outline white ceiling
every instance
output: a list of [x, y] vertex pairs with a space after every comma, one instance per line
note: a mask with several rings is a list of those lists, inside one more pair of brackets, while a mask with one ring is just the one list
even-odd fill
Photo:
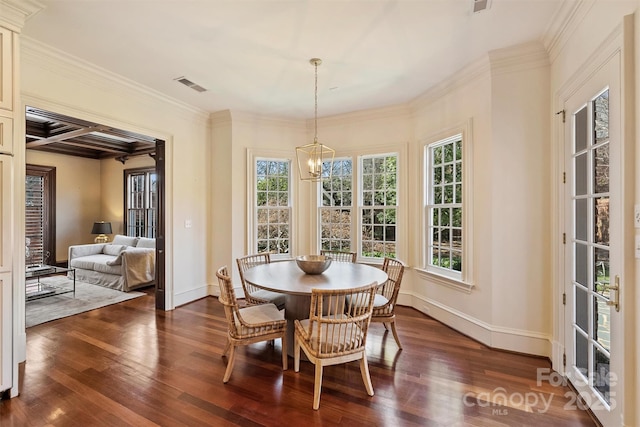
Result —
[[[408, 102], [488, 51], [542, 38], [563, 0], [492, 0], [488, 10], [473, 14], [473, 0], [92, 0], [39, 0], [46, 7], [27, 21], [23, 35], [56, 48], [167, 95], [210, 112], [229, 109], [280, 117], [312, 118], [314, 109], [314, 70], [308, 59], [316, 57], [324, 61], [318, 69], [318, 116], [324, 116]], [[199, 94], [173, 80], [183, 76], [209, 90]]]

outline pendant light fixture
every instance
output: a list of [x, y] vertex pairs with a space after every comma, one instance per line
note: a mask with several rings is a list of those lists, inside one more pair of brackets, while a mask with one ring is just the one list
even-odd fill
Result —
[[[314, 123], [314, 138], [313, 143], [302, 146], [296, 147], [296, 155], [299, 171], [300, 179], [303, 181], [318, 182], [330, 179], [333, 168], [333, 163], [335, 154], [335, 150], [325, 145], [318, 142], [317, 129], [317, 114], [318, 104], [317, 99], [318, 85], [317, 83], [318, 67], [323, 61], [317, 58], [313, 58], [308, 62], [315, 67], [315, 100]], [[323, 174], [323, 166], [327, 173]]]

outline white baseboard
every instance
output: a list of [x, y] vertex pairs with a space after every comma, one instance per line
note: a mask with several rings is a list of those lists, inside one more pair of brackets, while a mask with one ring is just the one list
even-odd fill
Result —
[[560, 342], [556, 340], [552, 340], [552, 359], [551, 357], [552, 364], [552, 369], [562, 374], [564, 374], [565, 369], [562, 362], [564, 353], [565, 352], [564, 345]]
[[204, 285], [197, 288], [184, 292], [179, 293], [174, 295], [174, 306], [177, 307], [188, 303], [205, 297], [210, 295], [210, 291], [211, 285]]
[[552, 346], [551, 337], [545, 334], [529, 331], [492, 325], [441, 303], [421, 296], [401, 293], [397, 304], [410, 306], [430, 316], [448, 326], [492, 348], [552, 358]]

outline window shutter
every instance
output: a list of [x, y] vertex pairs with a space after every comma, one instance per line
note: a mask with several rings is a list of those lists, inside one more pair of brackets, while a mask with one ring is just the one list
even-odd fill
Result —
[[38, 176], [28, 175], [26, 178], [25, 222], [26, 252], [25, 256], [27, 265], [38, 264], [44, 264], [45, 262], [43, 255], [44, 251], [44, 234], [45, 212], [44, 200], [45, 180], [44, 176]]

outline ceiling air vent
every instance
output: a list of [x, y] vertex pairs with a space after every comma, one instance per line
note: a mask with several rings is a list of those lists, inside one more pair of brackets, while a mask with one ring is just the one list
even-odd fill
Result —
[[194, 90], [198, 92], [204, 92], [208, 90], [184, 77], [180, 77], [175, 79], [173, 80], [175, 80]]
[[490, 5], [490, 0], [474, 0], [473, 13], [479, 12], [488, 9]]

